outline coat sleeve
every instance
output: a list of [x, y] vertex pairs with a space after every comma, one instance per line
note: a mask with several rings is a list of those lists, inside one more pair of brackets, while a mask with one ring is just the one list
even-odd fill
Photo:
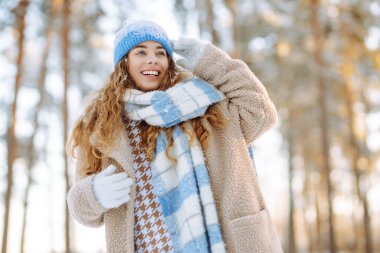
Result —
[[194, 71], [195, 75], [208, 82], [224, 93], [227, 97], [228, 109], [231, 113], [238, 111], [240, 124], [242, 132], [247, 143], [251, 143], [267, 130], [275, 125], [277, 118], [277, 113], [274, 105], [270, 99], [266, 90], [261, 82], [243, 61], [230, 58], [227, 54], [212, 44], [208, 44], [205, 48], [203, 54]]
[[98, 227], [103, 225], [103, 215], [108, 209], [102, 207], [98, 202], [95, 197], [94, 190], [93, 192], [92, 182], [95, 175], [88, 176], [82, 177], [79, 172], [83, 159], [79, 151], [78, 156], [76, 168], [76, 174], [74, 183], [70, 190], [69, 190], [67, 198], [68, 208], [72, 216], [80, 223], [87, 226], [94, 227]]

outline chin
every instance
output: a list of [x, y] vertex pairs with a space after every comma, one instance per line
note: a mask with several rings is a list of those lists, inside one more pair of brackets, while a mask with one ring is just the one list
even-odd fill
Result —
[[158, 83], [154, 82], [155, 83], [151, 83], [145, 82], [147, 83], [139, 82], [141, 83], [137, 83], [135, 87], [137, 88], [135, 89], [138, 89], [142, 91], [151, 91], [156, 90], [158, 89], [160, 85]]
[[148, 92], [146, 91], [153, 91], [158, 89], [158, 86], [153, 86], [155, 87], [148, 87], [140, 88], [140, 90]]

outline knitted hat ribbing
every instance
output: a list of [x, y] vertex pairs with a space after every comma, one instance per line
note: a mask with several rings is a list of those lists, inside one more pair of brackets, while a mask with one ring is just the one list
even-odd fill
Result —
[[173, 55], [173, 50], [171, 46], [170, 41], [165, 31], [162, 27], [155, 23], [151, 21], [141, 20], [124, 26], [121, 30], [117, 32], [114, 42], [114, 65], [116, 65], [132, 48], [141, 43], [147, 41], [155, 41], [161, 44], [165, 49], [167, 53], [171, 56]]

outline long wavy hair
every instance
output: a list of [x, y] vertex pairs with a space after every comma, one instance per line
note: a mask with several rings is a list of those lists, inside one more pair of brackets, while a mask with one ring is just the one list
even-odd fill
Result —
[[[106, 150], [110, 148], [111, 143], [122, 131], [125, 127], [122, 117], [125, 117], [123, 101], [126, 89], [136, 88], [135, 82], [128, 73], [128, 63], [126, 55], [116, 66], [106, 82], [105, 86], [97, 92], [96, 96], [89, 103], [81, 117], [76, 122], [67, 143], [67, 149], [69, 156], [74, 157], [76, 148], [79, 148], [81, 159], [80, 173], [83, 175], [89, 175], [97, 173], [101, 170], [101, 160], [104, 155], [100, 150]], [[185, 122], [181, 122], [179, 125], [182, 131], [190, 136], [190, 144], [191, 146], [195, 134], [204, 150], [207, 146], [209, 133], [205, 127], [201, 124], [201, 120], [207, 120], [213, 127], [221, 127], [227, 122], [212, 104], [207, 110], [203, 116], [189, 120], [194, 130], [187, 128]], [[168, 146], [166, 149], [166, 154], [173, 163], [177, 162], [170, 156], [169, 151], [173, 144], [173, 134], [174, 127], [165, 128], [149, 125], [143, 121], [142, 124], [142, 146], [146, 153], [149, 161], [153, 161], [156, 145], [156, 140], [160, 131], [165, 131], [168, 139]], [[165, 74], [162, 83], [157, 90], [166, 90], [174, 85], [182, 79], [181, 71], [178, 70], [172, 58], [168, 54], [168, 69]], [[91, 141], [93, 137], [97, 142]]]

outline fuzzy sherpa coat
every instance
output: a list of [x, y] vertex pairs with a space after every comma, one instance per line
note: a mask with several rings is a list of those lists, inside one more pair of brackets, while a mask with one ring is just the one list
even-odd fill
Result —
[[[214, 105], [229, 122], [222, 128], [214, 128], [206, 121], [201, 122], [210, 133], [208, 146], [204, 153], [220, 222], [224, 241], [228, 253], [280, 253], [282, 250], [269, 214], [266, 208], [252, 161], [247, 150], [247, 144], [252, 142], [275, 124], [277, 115], [275, 108], [269, 97], [265, 88], [250, 70], [245, 63], [239, 60], [234, 60], [215, 46], [208, 44], [204, 50], [203, 55], [197, 65], [194, 74], [210, 83], [225, 94], [227, 99]], [[107, 253], [134, 253], [134, 209], [135, 189], [131, 190], [131, 201], [118, 208], [108, 210], [103, 208], [96, 200], [92, 188], [92, 180], [94, 175], [81, 178], [78, 173], [77, 178], [68, 195], [68, 206], [73, 217], [82, 224], [95, 227], [105, 224], [107, 248]], [[131, 148], [126, 133], [122, 132], [121, 137], [115, 138], [113, 145], [102, 162], [103, 169], [112, 163], [116, 165], [120, 171], [124, 171], [133, 179], [135, 178], [132, 166], [132, 159]], [[81, 165], [81, 159], [79, 155], [77, 166], [78, 171]]]

